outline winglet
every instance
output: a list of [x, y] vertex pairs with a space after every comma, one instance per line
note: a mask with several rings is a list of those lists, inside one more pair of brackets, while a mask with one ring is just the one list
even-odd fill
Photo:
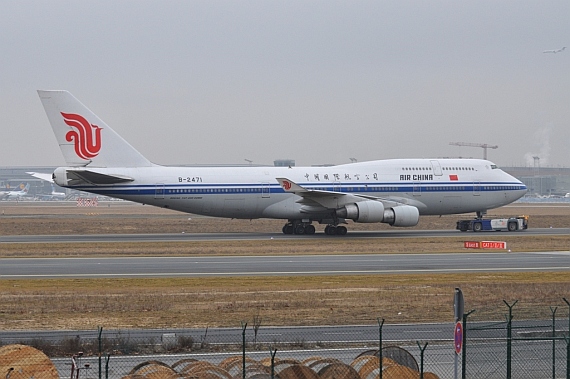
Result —
[[301, 193], [310, 192], [310, 191], [306, 189], [292, 181], [286, 178], [276, 178], [276, 179], [279, 183], [285, 192], [294, 193]]

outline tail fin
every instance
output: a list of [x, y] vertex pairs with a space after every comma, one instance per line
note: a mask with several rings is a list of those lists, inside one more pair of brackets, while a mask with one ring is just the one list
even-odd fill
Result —
[[28, 193], [30, 186], [29, 182], [28, 184], [27, 182], [25, 186], [22, 190], [23, 193], [26, 194]]
[[148, 160], [84, 105], [67, 91], [51, 91], [37, 90], [67, 165], [72, 166], [107, 167], [131, 167], [150, 166], [153, 164]]

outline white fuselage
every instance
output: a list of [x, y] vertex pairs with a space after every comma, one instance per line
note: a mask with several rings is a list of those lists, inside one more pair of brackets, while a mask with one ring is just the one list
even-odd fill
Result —
[[327, 216], [321, 209], [313, 212], [311, 206], [301, 202], [301, 197], [283, 190], [275, 178], [285, 177], [309, 190], [327, 191], [368, 196], [417, 207], [421, 215], [437, 215], [484, 211], [511, 203], [526, 194], [526, 188], [523, 183], [501, 170], [489, 161], [473, 159], [395, 159], [322, 167], [178, 167], [160, 166], [140, 167], [88, 168], [102, 174], [129, 177], [134, 181], [122, 184], [82, 186], [70, 186], [63, 176], [66, 168], [61, 168], [55, 171], [55, 182], [61, 186], [195, 214], [220, 217], [240, 218], [317, 219]]

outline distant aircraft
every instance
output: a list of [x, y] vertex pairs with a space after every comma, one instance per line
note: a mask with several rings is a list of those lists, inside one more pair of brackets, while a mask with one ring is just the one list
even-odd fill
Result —
[[346, 220], [365, 223], [387, 223], [393, 226], [413, 226], [418, 223], [420, 215], [437, 215], [476, 212], [479, 217], [488, 210], [508, 204], [522, 197], [528, 190], [523, 183], [501, 170], [490, 161], [475, 159], [399, 159], [362, 162], [323, 167], [178, 167], [154, 165], [67, 91], [39, 91], [39, 95], [68, 166], [55, 169], [53, 179], [59, 186], [195, 214], [218, 217], [249, 219], [268, 218], [287, 220], [281, 231], [286, 234], [315, 234], [314, 223], [325, 224], [325, 233], [329, 235], [343, 235], [347, 233]]
[[54, 187], [53, 184], [51, 186], [52, 190], [50, 194], [39, 194], [38, 193], [37, 198], [41, 200], [64, 200], [67, 196], [67, 194], [63, 192], [56, 192]]
[[24, 183], [20, 184], [20, 190], [6, 191], [4, 191], [2, 196], [1, 198], [5, 200], [10, 200], [15, 199], [17, 200], [24, 196], [28, 193], [30, 187], [29, 183], [23, 184]]
[[544, 53], [558, 53], [563, 51], [567, 48], [565, 47], [560, 48], [562, 49], [552, 50], [546, 50], [542, 52]]
[[55, 189], [54, 185], [53, 184], [51, 185], [52, 191], [50, 194], [51, 198], [55, 200], [63, 200], [66, 198], [67, 194], [63, 192], [57, 192]]

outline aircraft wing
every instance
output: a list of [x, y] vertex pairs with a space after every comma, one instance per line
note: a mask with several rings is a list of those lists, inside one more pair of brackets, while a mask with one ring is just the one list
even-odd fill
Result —
[[409, 200], [402, 198], [402, 199], [390, 197], [391, 198], [385, 198], [360, 194], [353, 194], [341, 192], [308, 189], [286, 178], [275, 178], [279, 183], [286, 193], [294, 193], [302, 198], [297, 202], [310, 206], [319, 206], [328, 209], [337, 209], [349, 204], [357, 202], [369, 200], [382, 202], [387, 207], [392, 207], [400, 205], [409, 204]]
[[121, 175], [117, 175], [103, 174], [88, 170], [73, 170], [67, 169], [66, 171], [67, 181], [69, 185], [78, 185], [87, 183], [94, 185], [107, 185], [120, 183], [131, 182], [135, 179], [125, 176]]

